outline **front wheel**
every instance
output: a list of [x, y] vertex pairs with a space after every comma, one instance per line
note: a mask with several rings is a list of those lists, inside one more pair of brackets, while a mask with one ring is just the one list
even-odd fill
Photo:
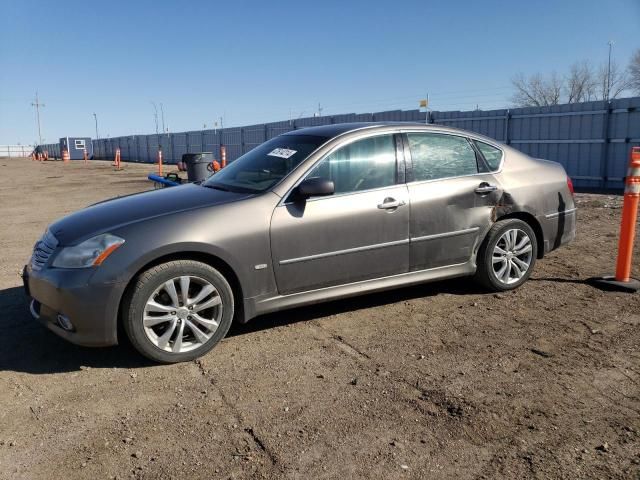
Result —
[[232, 289], [222, 274], [205, 263], [189, 260], [179, 260], [165, 263], [153, 267], [141, 274], [124, 302], [123, 315], [123, 324], [128, 337], [135, 348], [146, 357], [161, 363], [174, 363], [192, 360], [203, 355], [212, 349], [226, 334], [232, 322], [234, 311], [234, 301]]
[[481, 284], [494, 291], [503, 291], [515, 289], [527, 280], [533, 271], [537, 256], [537, 242], [535, 234], [530, 225], [519, 219], [505, 219], [495, 223], [489, 231], [478, 253], [476, 279]]

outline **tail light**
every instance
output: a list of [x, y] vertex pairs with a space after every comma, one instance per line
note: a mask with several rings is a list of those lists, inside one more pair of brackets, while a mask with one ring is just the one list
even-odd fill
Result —
[[567, 186], [572, 196], [576, 195], [575, 194], [573, 183], [570, 177], [567, 176]]

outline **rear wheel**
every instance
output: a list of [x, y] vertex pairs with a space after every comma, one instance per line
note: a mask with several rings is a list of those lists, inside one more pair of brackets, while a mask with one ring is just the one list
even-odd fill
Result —
[[234, 311], [234, 301], [231, 287], [222, 274], [205, 263], [189, 260], [170, 261], [154, 267], [141, 274], [124, 304], [123, 321], [126, 333], [134, 347], [141, 353], [152, 360], [163, 363], [173, 363], [193, 360], [211, 350], [226, 334], [231, 324]]
[[535, 234], [530, 225], [519, 219], [505, 219], [495, 223], [488, 233], [478, 253], [476, 278], [481, 284], [494, 291], [503, 291], [517, 288], [528, 279], [533, 270], [537, 256], [537, 243]]

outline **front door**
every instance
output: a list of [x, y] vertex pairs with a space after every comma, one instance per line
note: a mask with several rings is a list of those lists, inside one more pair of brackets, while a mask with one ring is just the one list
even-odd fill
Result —
[[305, 178], [321, 177], [331, 179], [335, 185], [335, 193], [327, 197], [311, 198], [303, 202], [286, 202], [275, 209], [271, 225], [271, 241], [273, 265], [279, 292], [285, 294], [305, 291], [407, 272], [409, 265], [409, 200], [406, 184], [398, 184], [395, 137], [390, 134], [367, 137], [341, 147], [318, 162]]
[[410, 270], [414, 271], [467, 263], [492, 224], [492, 212], [502, 194], [502, 188], [493, 174], [489, 173], [481, 156], [477, 154], [470, 142], [462, 136], [436, 133], [417, 132], [405, 134], [406, 143], [409, 148], [411, 160], [411, 171], [408, 186], [411, 203], [410, 236]]

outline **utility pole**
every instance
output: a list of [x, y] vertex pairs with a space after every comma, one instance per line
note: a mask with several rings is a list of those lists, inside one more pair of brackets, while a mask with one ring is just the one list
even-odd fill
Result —
[[164, 112], [163, 109], [163, 104], [161, 101], [160, 105], [161, 109], [162, 125], [162, 129], [163, 133], [167, 133], [166, 129], [165, 128]]
[[39, 145], [43, 144], [42, 143], [41, 129], [40, 114], [40, 107], [44, 107], [45, 105], [44, 104], [39, 102], [38, 92], [36, 90], [35, 102], [34, 102], [30, 104], [36, 108], [37, 121], [38, 131]]
[[220, 129], [222, 130], [224, 128], [223, 123], [223, 117], [221, 116], [219, 117], [220, 123]]
[[610, 89], [611, 83], [610, 79], [611, 73], [611, 62], [612, 48], [614, 44], [614, 43], [611, 39], [608, 43], [609, 48], [608, 59], [608, 66], [606, 82], [606, 100], [608, 101], [610, 98]]
[[319, 101], [318, 106], [318, 115], [319, 117], [322, 116], [323, 107], [322, 109], [321, 105]]
[[97, 116], [95, 112], [93, 114], [95, 121], [95, 127], [96, 135], [96, 139], [99, 139], [98, 125]]
[[157, 107], [155, 102], [151, 101], [150, 103], [153, 105], [155, 113], [154, 114], [155, 124], [156, 136], [159, 132], [158, 131], [158, 114]]

